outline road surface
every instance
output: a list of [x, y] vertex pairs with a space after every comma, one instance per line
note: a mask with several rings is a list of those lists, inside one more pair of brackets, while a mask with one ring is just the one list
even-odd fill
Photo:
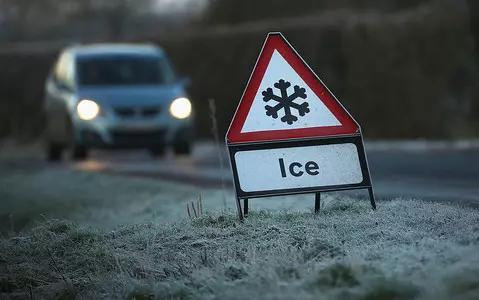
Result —
[[[380, 149], [368, 150], [367, 154], [376, 197], [380, 200], [395, 198], [416, 198], [425, 200], [455, 202], [479, 207], [479, 149], [402, 150]], [[197, 186], [217, 188], [221, 187], [232, 188], [232, 178], [227, 154], [223, 143], [219, 148], [210, 142], [201, 142], [195, 149], [194, 153], [191, 157], [175, 158], [170, 154], [166, 157], [158, 159], [152, 159], [145, 151], [95, 151], [89, 160], [82, 162], [73, 162], [66, 160], [61, 163], [50, 164], [45, 162], [39, 157], [31, 157], [0, 160], [0, 168], [15, 169], [36, 169], [41, 168], [45, 170], [63, 168], [88, 172], [104, 172], [121, 174], [129, 176], [142, 176], [182, 182]], [[367, 197], [367, 193], [359, 191], [347, 192], [351, 196]]]

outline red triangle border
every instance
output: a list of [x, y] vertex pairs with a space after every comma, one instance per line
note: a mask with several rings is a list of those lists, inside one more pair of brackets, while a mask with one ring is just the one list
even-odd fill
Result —
[[[356, 122], [316, 75], [280, 33], [270, 33], [267, 38], [247, 86], [241, 100], [229, 129], [226, 137], [228, 142], [233, 143], [242, 143], [268, 141], [275, 141], [304, 138], [325, 137], [356, 134], [359, 130], [359, 126]], [[334, 115], [342, 125], [340, 126], [328, 126], [294, 129], [267, 131], [262, 131], [241, 133], [241, 131], [268, 66], [272, 57], [274, 50], [278, 51], [283, 57], [311, 89], [323, 102]]]

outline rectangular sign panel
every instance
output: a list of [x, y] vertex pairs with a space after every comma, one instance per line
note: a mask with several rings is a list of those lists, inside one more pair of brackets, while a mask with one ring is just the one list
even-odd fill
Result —
[[354, 143], [320, 145], [301, 147], [295, 147], [255, 150], [241, 151], [234, 153], [234, 159], [236, 163], [239, 184], [242, 191], [247, 193], [276, 190], [308, 188], [330, 186], [358, 184], [363, 183], [363, 175], [357, 147]]

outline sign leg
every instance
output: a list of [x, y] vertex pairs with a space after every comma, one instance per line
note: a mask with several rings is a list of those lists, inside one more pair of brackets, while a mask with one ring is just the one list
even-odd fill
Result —
[[241, 202], [240, 198], [236, 197], [237, 207], [238, 216], [241, 223], [242, 221], [243, 223], [244, 219], [242, 211]]
[[373, 210], [376, 210], [376, 206], [374, 194], [373, 189], [374, 188], [370, 187], [368, 189], [370, 200]]
[[315, 213], [319, 213], [320, 209], [321, 199], [321, 195], [318, 191], [318, 193], [315, 193]]
[[247, 217], [248, 213], [248, 208], [249, 210], [248, 203], [249, 205], [248, 201], [249, 202], [247, 198], [245, 198], [244, 201], [243, 205], [244, 213], [244, 217]]

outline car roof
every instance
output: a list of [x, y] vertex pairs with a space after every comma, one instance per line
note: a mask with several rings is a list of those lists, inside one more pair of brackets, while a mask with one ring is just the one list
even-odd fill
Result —
[[80, 45], [68, 47], [65, 51], [70, 53], [74, 56], [78, 57], [91, 56], [99, 56], [120, 54], [143, 55], [162, 55], [163, 51], [161, 47], [155, 45], [145, 44], [126, 44], [106, 43], [101, 44], [92, 44]]

